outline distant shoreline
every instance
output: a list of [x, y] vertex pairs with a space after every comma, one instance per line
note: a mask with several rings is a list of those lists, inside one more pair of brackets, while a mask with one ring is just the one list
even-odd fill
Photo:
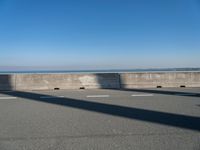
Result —
[[102, 70], [32, 70], [28, 71], [24, 70], [16, 71], [1, 71], [0, 69], [0, 74], [38, 74], [43, 73], [41, 74], [56, 73], [75, 73], [79, 74], [84, 73], [119, 73], [138, 72], [136, 73], [141, 72], [200, 72], [200, 68], [168, 68], [170, 69], [166, 68], [168, 69], [118, 69]]

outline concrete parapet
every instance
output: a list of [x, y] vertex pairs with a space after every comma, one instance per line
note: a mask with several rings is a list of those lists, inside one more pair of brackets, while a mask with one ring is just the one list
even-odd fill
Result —
[[146, 88], [165, 87], [188, 87], [200, 87], [200, 72], [155, 72], [149, 73], [151, 72], [148, 72], [144, 73], [121, 73], [120, 76], [121, 88]]
[[97, 88], [108, 88], [112, 89], [125, 88], [145, 88], [168, 87], [181, 87], [179, 86], [186, 87], [200, 87], [200, 72], [148, 72], [144, 73], [109, 73], [87, 74], [20, 74], [0, 75], [0, 90], [41, 90], [64, 89], [77, 89], [84, 88], [88, 89]]
[[107, 74], [17, 74], [16, 77], [16, 89], [19, 90], [40, 90], [59, 89], [74, 89], [87, 88], [85, 89], [94, 88], [118, 88], [120, 87], [119, 82], [119, 78], [118, 74], [113, 73], [109, 73]]

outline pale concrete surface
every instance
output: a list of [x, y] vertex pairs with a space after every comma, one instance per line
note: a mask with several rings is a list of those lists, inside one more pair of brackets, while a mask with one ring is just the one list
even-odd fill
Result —
[[86, 73], [80, 74], [66, 74], [62, 73], [58, 74], [18, 74], [4, 75], [0, 75], [0, 90], [51, 90], [55, 88], [64, 89], [78, 89], [82, 88], [91, 89], [108, 89], [131, 88], [154, 88], [158, 86], [167, 87], [178, 87], [182, 86], [191, 87], [200, 87], [200, 72], [148, 72], [144, 73], [109, 73], [87, 74]]
[[78, 89], [83, 88], [83, 87], [88, 89], [93, 88], [118, 88], [120, 87], [119, 82], [119, 75], [116, 73], [106, 73], [104, 74], [16, 74], [16, 89], [19, 90], [51, 90], [55, 88], [64, 89]]
[[[171, 149], [182, 150], [200, 150], [200, 88], [170, 88], [168, 89], [148, 89], [136, 91], [132, 90], [123, 91], [117, 90], [75, 90], [43, 91], [11, 92], [0, 92], [0, 149], [5, 150], [59, 150], [63, 149], [86, 150], [97, 150], [101, 149], [116, 150], [116, 149], [123, 150], [131, 149], [138, 150], [167, 150]], [[96, 97], [94, 95], [109, 95], [109, 97]], [[152, 93], [152, 96], [141, 96]], [[4, 99], [4, 97], [10, 97], [10, 99]], [[94, 97], [88, 97], [88, 95], [93, 95]], [[48, 96], [59, 96], [58, 98]], [[182, 96], [185, 93], [189, 95]], [[136, 97], [131, 95], [139, 95]]]
[[148, 72], [144, 73], [124, 73], [120, 74], [121, 86], [121, 87], [126, 88], [156, 88], [157, 86], [168, 87], [179, 87], [183, 85], [187, 87], [200, 87], [200, 72]]

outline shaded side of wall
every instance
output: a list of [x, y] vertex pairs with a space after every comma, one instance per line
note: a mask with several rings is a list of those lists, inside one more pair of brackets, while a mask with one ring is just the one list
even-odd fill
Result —
[[93, 88], [118, 88], [120, 87], [119, 82], [119, 75], [114, 73], [110, 73], [108, 74], [17, 74], [16, 77], [16, 89], [19, 90], [49, 90], [57, 88], [58, 89], [77, 89], [84, 88], [88, 89]]
[[0, 75], [0, 90], [15, 90], [15, 76], [13, 75]]
[[120, 74], [121, 88], [146, 88], [165, 87], [179, 87], [183, 86], [188, 87], [200, 87], [200, 72], [164, 72], [158, 73], [156, 72], [152, 73], [146, 72], [148, 73], [124, 73]]

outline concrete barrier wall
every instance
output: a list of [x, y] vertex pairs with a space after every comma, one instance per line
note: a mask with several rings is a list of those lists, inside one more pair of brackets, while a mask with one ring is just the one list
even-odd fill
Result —
[[94, 88], [118, 88], [120, 87], [119, 82], [119, 74], [109, 73], [107, 74], [17, 74], [16, 77], [16, 89], [19, 90], [47, 90], [56, 88], [63, 89], [78, 89], [83, 88], [83, 87], [87, 89]]
[[146, 73], [124, 73], [120, 74], [121, 86], [121, 88], [154, 88], [158, 86], [165, 87], [178, 87], [182, 86], [191, 87], [200, 87], [200, 72], [159, 72], [161, 73], [154, 72], [150, 73], [148, 72]]
[[83, 87], [87, 89], [96, 88], [156, 88], [157, 86], [166, 87], [178, 87], [182, 86], [191, 87], [200, 87], [200, 72], [159, 72], [161, 73], [156, 72], [148, 73], [110, 73], [88, 74], [18, 74], [4, 75], [0, 75], [0, 90], [51, 90], [56, 88], [63, 89], [79, 89]]

